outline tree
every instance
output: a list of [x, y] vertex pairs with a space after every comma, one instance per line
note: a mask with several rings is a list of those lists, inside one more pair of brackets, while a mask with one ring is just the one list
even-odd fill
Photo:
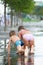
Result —
[[13, 1], [10, 0], [6, 3], [8, 3], [8, 6], [17, 12], [19, 12], [30, 13], [34, 7], [34, 1], [32, 0], [11, 0]]
[[[21, 13], [31, 13], [33, 8], [34, 8], [34, 0], [5, 0], [7, 6], [8, 3], [8, 7], [10, 7], [12, 12], [12, 10], [13, 10], [18, 13], [20, 14]], [[4, 4], [4, 0], [0, 0], [3, 1]]]
[[8, 5], [9, 7], [17, 13], [19, 13], [19, 14], [21, 18], [21, 13], [27, 13], [25, 14], [31, 13], [34, 7], [34, 1], [32, 0], [12, 0], [10, 3], [10, 0], [9, 0]]

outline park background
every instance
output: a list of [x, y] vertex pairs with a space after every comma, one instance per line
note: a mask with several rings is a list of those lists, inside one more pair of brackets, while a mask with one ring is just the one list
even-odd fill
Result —
[[[6, 53], [7, 44], [9, 37], [9, 31], [11, 30], [15, 30], [16, 32], [17, 34], [18, 32], [18, 26], [22, 25], [27, 29], [31, 31], [34, 36], [35, 42], [35, 46], [34, 57], [34, 61], [33, 65], [39, 65], [43, 64], [43, 0], [0, 0], [0, 65], [6, 65], [7, 63], [7, 61], [5, 60], [7, 57], [7, 51]], [[16, 58], [17, 60], [16, 54], [14, 54], [16, 52], [12, 53], [13, 55], [12, 56], [13, 60], [12, 61], [13, 64], [11, 65], [16, 65], [17, 64], [18, 65], [17, 61]]]

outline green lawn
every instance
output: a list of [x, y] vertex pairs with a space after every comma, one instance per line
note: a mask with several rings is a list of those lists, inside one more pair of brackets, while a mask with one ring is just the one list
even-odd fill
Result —
[[29, 18], [22, 18], [22, 21], [25, 22], [39, 22], [40, 20], [35, 19], [33, 20]]

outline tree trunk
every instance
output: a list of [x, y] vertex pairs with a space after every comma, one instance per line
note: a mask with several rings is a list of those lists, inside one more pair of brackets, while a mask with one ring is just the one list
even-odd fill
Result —
[[16, 17], [15, 16], [16, 16], [16, 12], [14, 11], [14, 28], [16, 26], [16, 22], [15, 21]]
[[13, 19], [12, 8], [11, 11], [11, 28], [13, 25]]
[[4, 31], [6, 31], [6, 0], [4, 0], [4, 20], [5, 26], [4, 27]]
[[[4, 0], [4, 20], [5, 26], [4, 27], [4, 31], [6, 31], [6, 0]], [[5, 42], [4, 47], [4, 51], [6, 54], [6, 39]]]

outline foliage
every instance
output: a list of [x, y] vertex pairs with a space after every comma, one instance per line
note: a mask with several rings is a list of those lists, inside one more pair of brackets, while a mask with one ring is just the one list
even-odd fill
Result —
[[8, 5], [11, 9], [17, 11], [15, 12], [19, 12], [30, 13], [34, 7], [34, 1], [33, 0], [0, 0], [3, 1], [4, 4], [4, 1], [6, 1], [6, 5], [7, 3]]
[[43, 6], [36, 6], [34, 10], [34, 13], [33, 14], [39, 15], [43, 15]]

